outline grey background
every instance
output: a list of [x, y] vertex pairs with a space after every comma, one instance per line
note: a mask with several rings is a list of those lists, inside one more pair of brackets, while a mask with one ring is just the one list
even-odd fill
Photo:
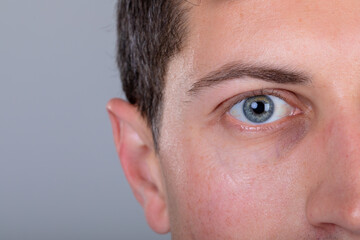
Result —
[[115, 0], [63, 0], [59, 1], [41, 0], [0, 0], [0, 240], [85, 239], [170, 239], [170, 235], [160, 236], [152, 232], [147, 225], [141, 208], [134, 198], [123, 174], [114, 148], [110, 125], [105, 108], [107, 101], [112, 97], [121, 96], [121, 87], [115, 63]]

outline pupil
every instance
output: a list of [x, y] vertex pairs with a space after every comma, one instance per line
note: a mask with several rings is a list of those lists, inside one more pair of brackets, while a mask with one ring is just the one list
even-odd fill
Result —
[[264, 113], [265, 109], [265, 104], [263, 102], [257, 101], [259, 102], [253, 102], [251, 105], [251, 107], [254, 113], [259, 114], [260, 114]]
[[253, 97], [247, 98], [243, 104], [243, 112], [246, 118], [251, 122], [257, 124], [263, 123], [265, 122], [272, 117], [274, 113], [275, 107], [274, 103], [271, 98], [266, 95], [259, 95]]

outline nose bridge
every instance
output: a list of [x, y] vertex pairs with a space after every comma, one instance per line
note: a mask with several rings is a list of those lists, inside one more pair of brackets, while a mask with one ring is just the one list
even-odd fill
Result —
[[354, 110], [356, 104], [347, 103], [340, 111], [339, 107], [335, 107], [337, 114], [334, 113], [332, 118], [323, 128], [323, 136], [324, 158], [321, 164], [323, 165], [319, 179], [320, 183], [309, 199], [307, 209], [308, 218], [311, 223], [317, 225], [329, 224], [338, 226], [347, 230], [360, 236], [360, 124], [360, 108]]
[[340, 104], [334, 112], [339, 112], [334, 115], [329, 124], [324, 128], [326, 139], [325, 138], [326, 143], [325, 144], [329, 153], [329, 158], [333, 160], [337, 164], [344, 165], [360, 164], [360, 109], [359, 105], [353, 102], [348, 103], [344, 102], [343, 104]]
[[[359, 204], [359, 210], [360, 208], [360, 108], [353, 102], [345, 102], [337, 108], [342, 108], [335, 112], [338, 112], [330, 122], [328, 126], [325, 125], [324, 131], [326, 131], [325, 135], [327, 139], [325, 141], [327, 161], [328, 166], [331, 180], [329, 178], [327, 181], [335, 186], [334, 190], [344, 194], [340, 195], [344, 198], [342, 201], [346, 201], [347, 197], [349, 201], [357, 200], [353, 203]], [[351, 190], [348, 192], [345, 190]]]

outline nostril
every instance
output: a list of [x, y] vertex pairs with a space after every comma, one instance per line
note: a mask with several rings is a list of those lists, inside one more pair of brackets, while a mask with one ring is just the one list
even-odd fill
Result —
[[354, 179], [349, 180], [349, 171], [347, 171], [346, 177], [336, 174], [337, 178], [331, 177], [335, 174], [329, 174], [329, 177], [314, 189], [308, 197], [306, 204], [306, 216], [309, 223], [314, 227], [325, 231], [326, 232], [331, 232], [335, 230], [339, 230], [352, 233], [353, 234], [360, 234], [360, 186], [359, 181], [353, 181]]

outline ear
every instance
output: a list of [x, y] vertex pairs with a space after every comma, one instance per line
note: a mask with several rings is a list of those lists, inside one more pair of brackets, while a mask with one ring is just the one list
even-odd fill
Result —
[[170, 227], [166, 202], [165, 194], [159, 161], [155, 150], [151, 131], [144, 119], [138, 111], [136, 107], [121, 99], [111, 99], [107, 105], [107, 109], [109, 113], [110, 119], [112, 125], [115, 144], [125, 175], [131, 187], [136, 198], [140, 203], [144, 209], [147, 221], [151, 228], [158, 233], [166, 233], [170, 231]]

